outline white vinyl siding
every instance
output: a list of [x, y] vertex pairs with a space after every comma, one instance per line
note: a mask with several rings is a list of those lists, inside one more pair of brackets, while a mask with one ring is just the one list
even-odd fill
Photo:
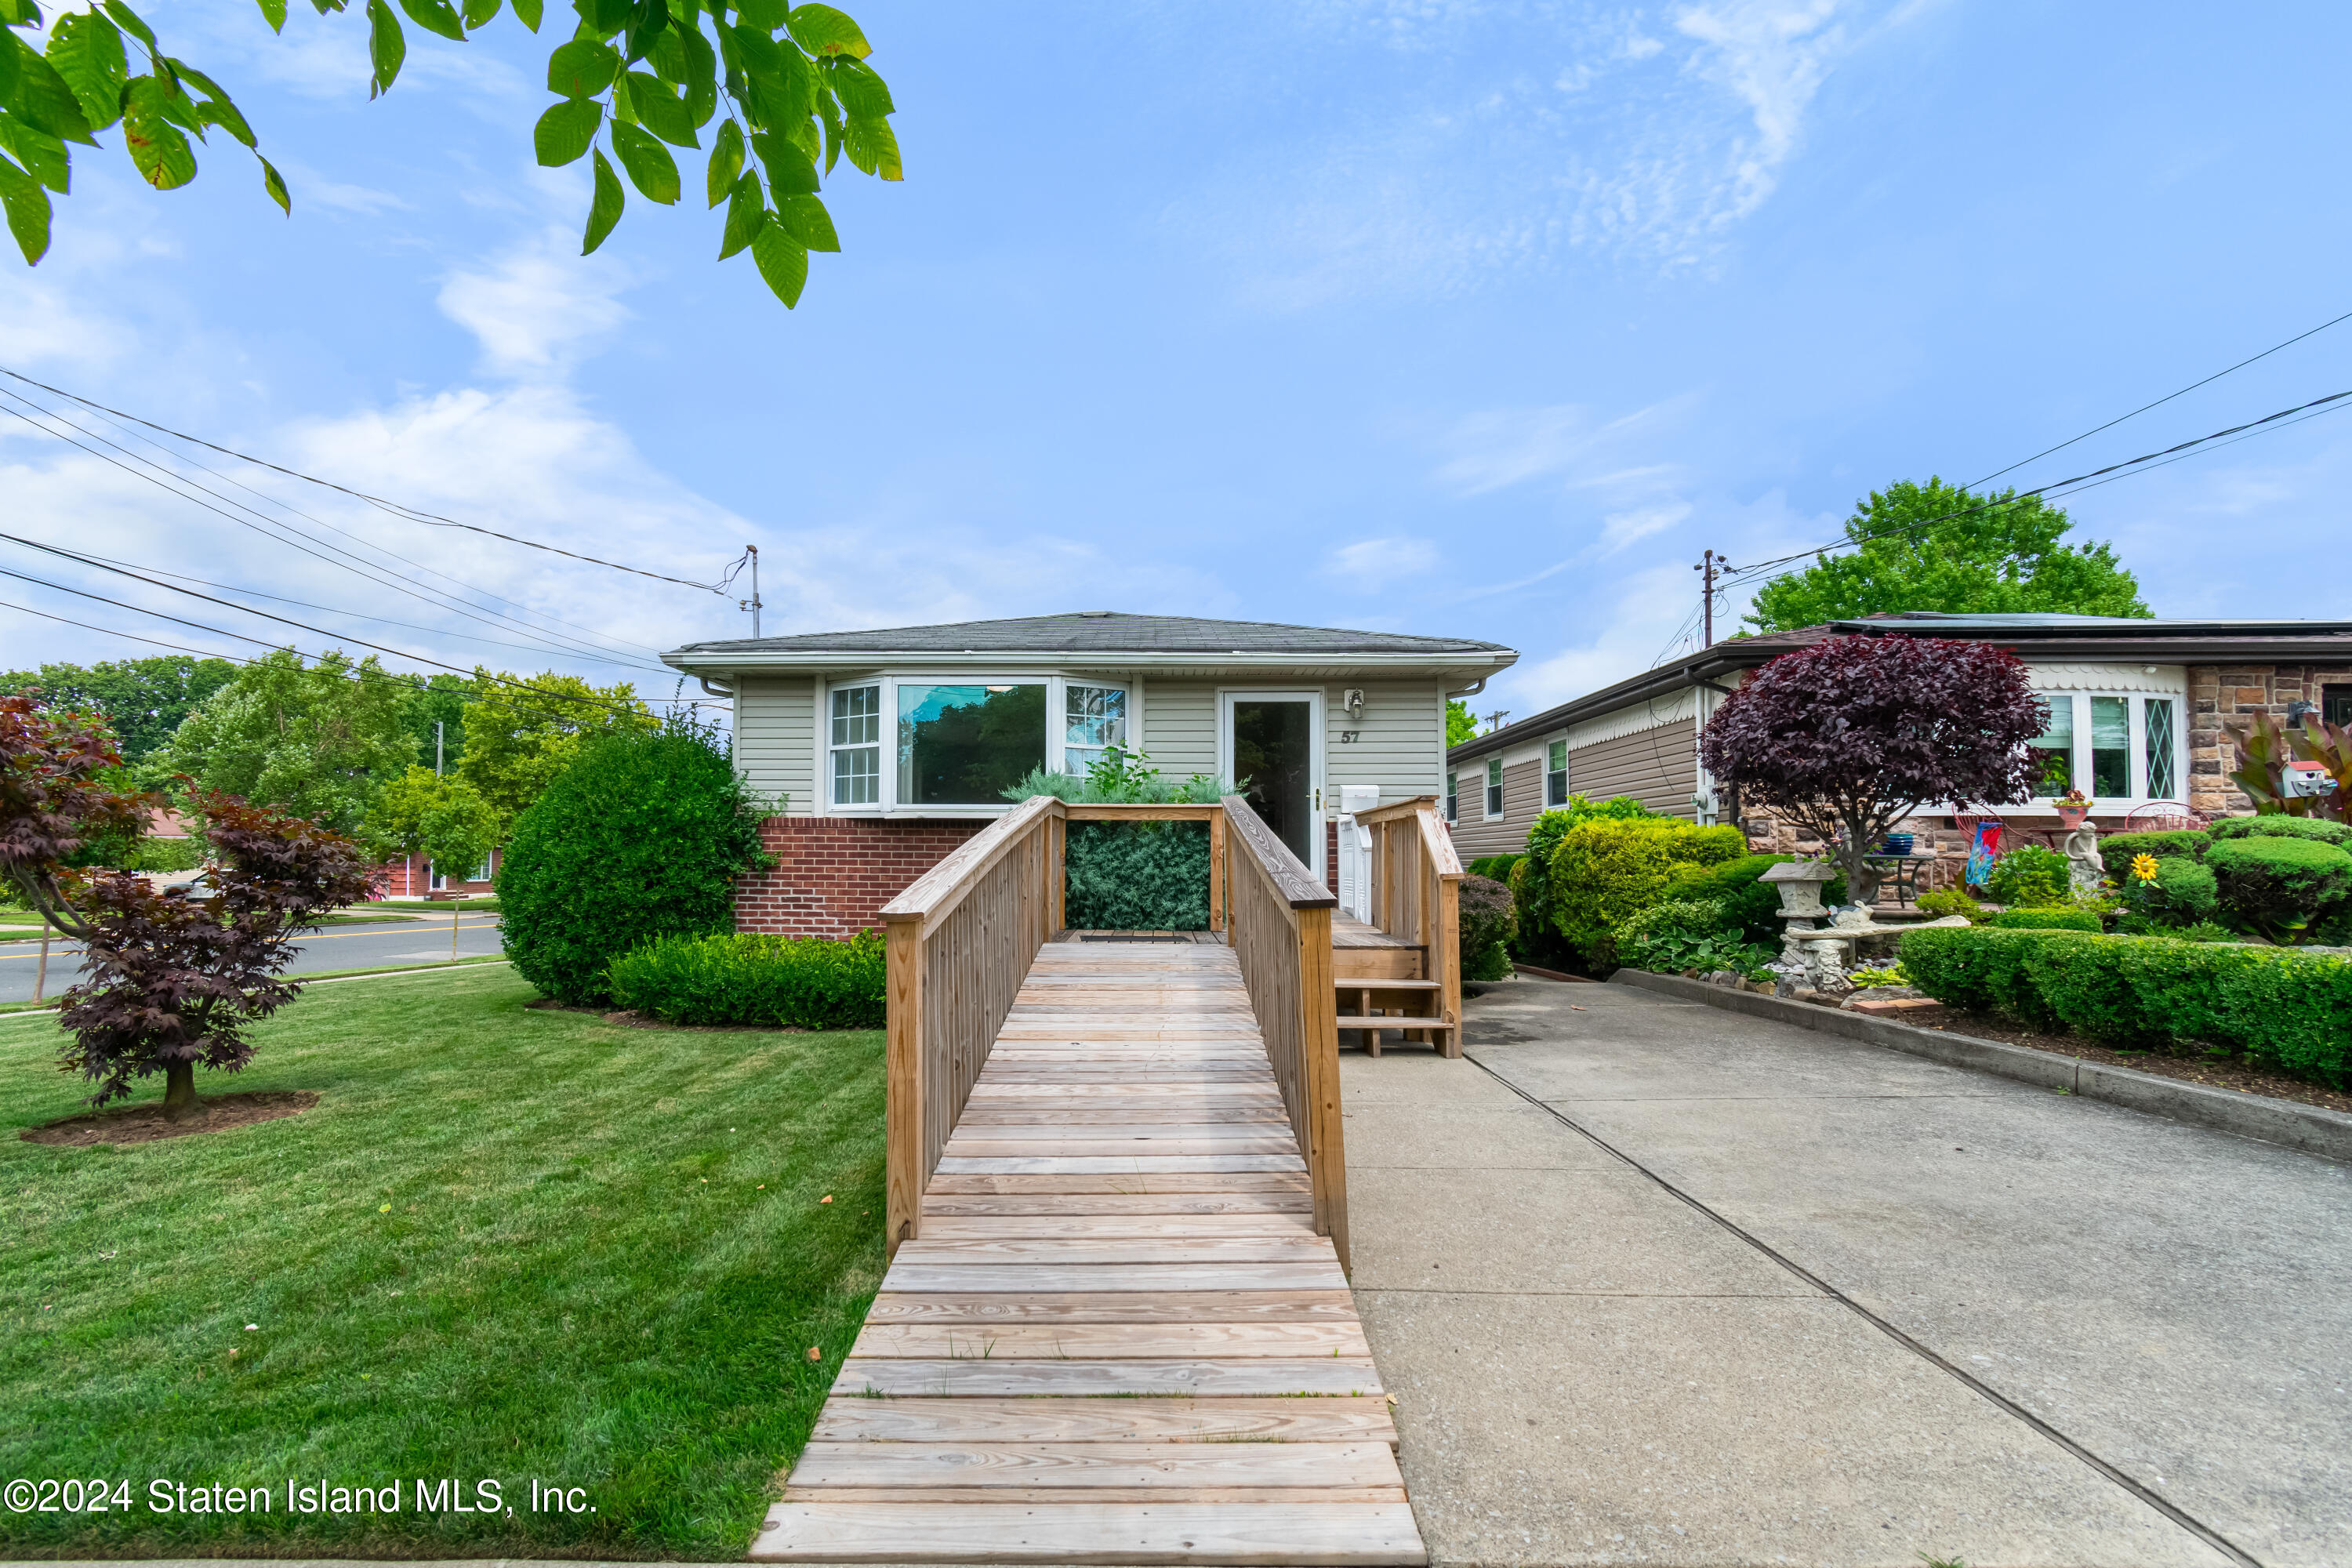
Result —
[[1139, 726], [1134, 731], [1134, 742], [1166, 779], [1181, 781], [1196, 773], [1214, 773], [1218, 767], [1216, 682], [1202, 680], [1154, 679], [1146, 685]]
[[[1331, 793], [1345, 785], [1378, 786], [1381, 804], [1442, 794], [1444, 786], [1444, 701], [1433, 681], [1335, 681], [1325, 687], [1327, 788]], [[1361, 717], [1351, 717], [1340, 700], [1349, 687], [1361, 688], [1365, 700]], [[1335, 792], [1327, 796], [1327, 808], [1337, 803]]]

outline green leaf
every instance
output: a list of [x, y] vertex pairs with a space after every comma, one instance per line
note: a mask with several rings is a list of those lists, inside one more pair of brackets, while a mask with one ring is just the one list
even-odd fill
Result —
[[727, 259], [751, 243], [766, 222], [767, 216], [757, 175], [747, 171], [739, 177], [732, 187], [719, 259]]
[[852, 118], [847, 127], [845, 146], [854, 165], [886, 181], [898, 181], [904, 177], [896, 136], [886, 120]]
[[166, 116], [184, 95], [158, 78], [140, 75], [127, 84], [123, 124], [126, 147], [142, 175], [158, 190], [174, 189], [194, 179], [197, 166], [186, 139]]
[[397, 18], [383, 0], [368, 0], [366, 12], [370, 24], [369, 50], [373, 81], [371, 97], [388, 90], [396, 78], [404, 59], [405, 47], [404, 37]]
[[736, 8], [739, 22], [743, 26], [772, 35], [778, 29], [785, 26], [790, 8], [785, 0], [743, 0]]
[[764, 226], [751, 246], [754, 260], [764, 280], [789, 309], [794, 307], [805, 283], [807, 271], [807, 252], [784, 233], [776, 223]]
[[814, 195], [779, 196], [776, 205], [778, 222], [786, 233], [804, 249], [836, 253], [840, 248], [835, 227], [822, 202]]
[[779, 196], [793, 195], [814, 195], [821, 188], [814, 164], [801, 149], [775, 133], [763, 132], [753, 134], [752, 144], [767, 173], [770, 187]]
[[69, 155], [63, 141], [38, 131], [5, 112], [0, 112], [0, 148], [11, 156], [42, 185], [64, 195], [69, 190]]
[[732, 59], [748, 77], [781, 84], [788, 81], [785, 51], [765, 34], [752, 28], [736, 26], [721, 27], [721, 41]]
[[121, 27], [139, 38], [152, 51], [158, 48], [157, 39], [151, 28], [121, 0], [100, 0], [100, 8]]
[[675, 30], [673, 36], [682, 40], [686, 60], [686, 100], [691, 122], [698, 128], [709, 122], [716, 110], [718, 99], [716, 56], [708, 39], [695, 27]]
[[872, 49], [856, 23], [845, 14], [830, 6], [814, 3], [795, 7], [787, 17], [787, 26], [793, 39], [811, 55], [821, 57], [844, 55], [862, 60]]
[[455, 41], [466, 42], [466, 33], [459, 15], [448, 0], [399, 0], [401, 7], [416, 24], [429, 31]]
[[618, 222], [625, 205], [625, 197], [619, 180], [600, 149], [593, 154], [594, 184], [591, 210], [584, 236], [583, 256], [590, 254], [598, 248]]
[[816, 114], [824, 131], [824, 174], [831, 174], [840, 151], [843, 129], [836, 106], [829, 97], [820, 95], [816, 107]]
[[538, 32], [542, 17], [542, 0], [512, 0], [511, 8], [516, 16], [533, 33]]
[[669, 150], [641, 128], [616, 122], [611, 129], [612, 144], [632, 183], [647, 198], [662, 205], [675, 204], [680, 194], [680, 174]]
[[655, 36], [646, 58], [659, 79], [672, 87], [682, 89], [687, 85], [688, 68], [684, 41], [686, 29], [669, 26]]
[[538, 162], [544, 166], [561, 166], [574, 161], [587, 151], [604, 120], [604, 105], [592, 99], [570, 99], [551, 107], [538, 121], [534, 131], [534, 147]]
[[548, 89], [571, 99], [593, 99], [611, 86], [621, 68], [619, 53], [604, 43], [593, 39], [576, 38], [555, 48], [548, 60]]
[[287, 12], [285, 0], [257, 0], [257, 4], [266, 19], [275, 32], [282, 32]]
[[51, 62], [35, 51], [12, 29], [0, 28], [0, 106], [37, 130], [63, 140], [94, 144], [90, 127], [70, 86]]
[[60, 16], [52, 31], [46, 55], [74, 93], [89, 125], [100, 130], [120, 119], [121, 89], [128, 77], [128, 65], [120, 28], [102, 14], [75, 12]]
[[723, 121], [715, 135], [707, 173], [708, 205], [715, 207], [729, 195], [744, 160], [744, 143], [740, 127], [731, 119]]
[[196, 107], [196, 117], [201, 124], [216, 124], [227, 130], [233, 137], [250, 149], [257, 147], [257, 141], [247, 122], [218, 86], [202, 73], [176, 59], [167, 58], [167, 63], [179, 77], [194, 85], [206, 94], [206, 100]]
[[37, 264], [48, 248], [51, 210], [48, 195], [37, 181], [0, 158], [0, 209], [5, 209], [5, 223], [28, 265]]
[[633, 0], [574, 0], [575, 8], [598, 37], [610, 37], [620, 31], [631, 20], [635, 8]]
[[886, 84], [877, 72], [856, 60], [844, 58], [828, 61], [823, 68], [824, 81], [834, 89], [851, 118], [886, 116], [895, 111], [895, 106]]
[[684, 102], [648, 72], [632, 71], [627, 74], [630, 102], [639, 123], [663, 140], [679, 147], [699, 148], [696, 127]]
[[465, 0], [462, 15], [464, 25], [469, 29], [478, 28], [494, 18], [500, 5], [500, 0]]
[[0, 0], [0, 26], [38, 27], [42, 19], [38, 6], [30, 0]]
[[266, 191], [287, 216], [290, 216], [290, 195], [282, 176], [268, 161], [256, 153], [263, 173]]

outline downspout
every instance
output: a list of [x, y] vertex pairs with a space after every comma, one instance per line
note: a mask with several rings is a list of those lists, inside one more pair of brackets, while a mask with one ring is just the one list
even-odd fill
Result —
[[702, 689], [706, 695], [727, 698], [731, 700], [737, 694], [733, 685], [717, 685], [707, 676], [698, 677]]

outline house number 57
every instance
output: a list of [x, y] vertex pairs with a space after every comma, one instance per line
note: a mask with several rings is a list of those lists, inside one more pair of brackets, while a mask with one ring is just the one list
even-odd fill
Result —
[[1358, 741], [1360, 731], [1342, 731], [1339, 736], [1342, 744], [1354, 743]]

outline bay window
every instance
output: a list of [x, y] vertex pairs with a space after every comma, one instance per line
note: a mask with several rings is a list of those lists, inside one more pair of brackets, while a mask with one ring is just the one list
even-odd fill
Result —
[[884, 813], [941, 811], [957, 816], [1011, 806], [1003, 793], [1040, 769], [1082, 773], [1110, 748], [1129, 745], [1126, 687], [1057, 677], [880, 676], [832, 687], [825, 695], [824, 775], [830, 810]]
[[2175, 695], [2041, 691], [2052, 712], [2045, 732], [2029, 744], [2035, 766], [2034, 799], [2047, 802], [2076, 789], [2098, 803], [2178, 799], [2181, 782], [2179, 723], [2184, 703]]

